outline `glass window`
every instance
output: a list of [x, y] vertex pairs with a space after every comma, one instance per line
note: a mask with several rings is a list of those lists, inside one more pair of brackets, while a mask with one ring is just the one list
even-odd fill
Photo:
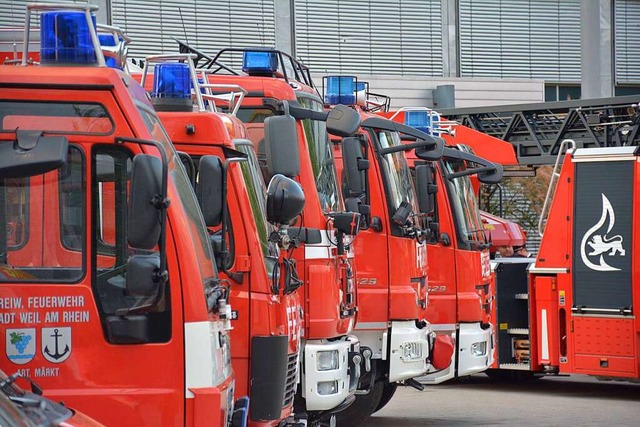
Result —
[[103, 106], [95, 103], [47, 102], [17, 101], [0, 101], [0, 115], [1, 131], [13, 132], [17, 129], [24, 130], [35, 130], [73, 134], [79, 133], [86, 134], [104, 135], [112, 133], [115, 125]]
[[[447, 179], [447, 187], [456, 219], [456, 224], [460, 237], [467, 241], [471, 241], [484, 242], [484, 228], [480, 217], [478, 201], [469, 176], [462, 176], [451, 179]], [[445, 174], [451, 174], [465, 170], [466, 168], [465, 162], [457, 159], [445, 159], [443, 163], [445, 170]]]
[[163, 146], [168, 158], [169, 179], [173, 181], [177, 188], [178, 195], [186, 214], [186, 218], [189, 224], [190, 236], [195, 246], [197, 259], [200, 269], [203, 284], [216, 276], [214, 268], [212, 250], [206, 226], [192, 186], [189, 180], [184, 167], [159, 119], [154, 112], [144, 107], [139, 106], [139, 111], [144, 120], [145, 124], [151, 133], [153, 138]]
[[67, 163], [58, 170], [20, 180], [7, 179], [0, 187], [0, 229], [8, 230], [0, 239], [0, 265], [0, 282], [52, 282], [73, 283], [79, 281], [84, 275], [86, 238], [84, 231], [86, 227], [86, 205], [85, 201], [84, 156], [78, 147], [70, 145], [67, 157]]
[[[384, 176], [386, 184], [388, 197], [388, 203], [391, 215], [393, 215], [403, 202], [408, 203], [411, 207], [413, 213], [419, 213], [412, 177], [403, 151], [399, 151], [381, 156], [380, 163]], [[377, 133], [379, 145], [381, 149], [400, 146], [402, 143], [397, 132], [382, 131]]]
[[[318, 194], [322, 208], [325, 213], [334, 212], [341, 210], [341, 203], [339, 187], [338, 188], [335, 166], [331, 143], [326, 128], [326, 122], [308, 119], [304, 119], [302, 122]], [[324, 109], [321, 103], [305, 97], [299, 97], [298, 102], [304, 107], [316, 111], [323, 111]]]
[[9, 250], [15, 250], [20, 248], [25, 245], [28, 239], [29, 223], [28, 225], [29, 210], [29, 178], [7, 178], [0, 185], [0, 191], [4, 191], [6, 206], [6, 231], [7, 245]]
[[269, 235], [276, 229], [267, 221], [266, 206], [266, 187], [262, 177], [257, 157], [252, 145], [246, 143], [236, 144], [236, 149], [248, 155], [247, 161], [240, 163], [252, 210], [258, 233], [267, 271], [271, 275], [279, 255], [277, 245], [268, 241]]

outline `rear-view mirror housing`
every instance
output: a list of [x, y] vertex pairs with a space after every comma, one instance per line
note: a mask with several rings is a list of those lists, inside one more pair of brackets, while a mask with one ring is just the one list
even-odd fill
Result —
[[264, 124], [264, 147], [268, 168], [270, 175], [280, 174], [290, 178], [297, 176], [300, 171], [300, 164], [298, 148], [298, 137], [296, 123], [295, 119], [287, 114], [282, 116], [272, 116], [265, 119]]
[[128, 211], [128, 230], [127, 237], [129, 245], [135, 248], [149, 250], [153, 249], [159, 240], [161, 231], [161, 223], [158, 219], [159, 211], [155, 203], [158, 199], [163, 197], [162, 192], [162, 163], [159, 158], [144, 154], [137, 154], [133, 160], [131, 179], [131, 187]]
[[272, 177], [267, 188], [267, 221], [271, 223], [288, 225], [301, 213], [305, 203], [305, 198], [304, 193], [300, 185], [291, 179], [281, 174], [277, 174]]
[[199, 166], [199, 178], [196, 187], [196, 195], [207, 227], [217, 227], [222, 221], [224, 197], [223, 190], [223, 167], [221, 159], [218, 156], [209, 155], [200, 157]]
[[359, 128], [361, 123], [361, 119], [360, 114], [351, 108], [340, 104], [329, 110], [326, 121], [327, 132], [336, 136], [346, 137], [355, 135]]
[[19, 178], [38, 175], [57, 169], [66, 163], [68, 150], [68, 140], [63, 136], [43, 136], [43, 131], [16, 130], [16, 141], [0, 142], [0, 178]]

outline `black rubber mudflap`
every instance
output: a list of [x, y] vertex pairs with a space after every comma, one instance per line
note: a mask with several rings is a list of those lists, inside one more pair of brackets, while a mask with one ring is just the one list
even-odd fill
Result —
[[251, 421], [265, 421], [279, 419], [283, 405], [287, 370], [288, 351], [288, 336], [283, 336], [252, 337], [251, 364], [250, 402], [249, 417]]

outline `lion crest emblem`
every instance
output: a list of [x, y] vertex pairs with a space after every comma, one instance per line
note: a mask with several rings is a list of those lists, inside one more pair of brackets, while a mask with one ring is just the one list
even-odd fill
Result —
[[[606, 196], [602, 193], [602, 213], [598, 222], [587, 231], [582, 238], [580, 249], [580, 253], [583, 263], [589, 268], [596, 271], [617, 271], [621, 270], [606, 263], [605, 257], [620, 256], [625, 256], [625, 250], [623, 246], [623, 238], [621, 235], [607, 236], [611, 231], [615, 224], [615, 212], [610, 202]], [[604, 233], [602, 233], [604, 224], [608, 221], [608, 224]], [[598, 257], [597, 261], [593, 262], [589, 257]], [[591, 249], [587, 254], [587, 245]]]

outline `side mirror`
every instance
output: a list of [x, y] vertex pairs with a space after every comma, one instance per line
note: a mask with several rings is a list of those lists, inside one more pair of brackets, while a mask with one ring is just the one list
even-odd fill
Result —
[[221, 159], [217, 156], [209, 155], [201, 157], [199, 164], [199, 179], [196, 188], [196, 195], [207, 227], [216, 227], [221, 223], [223, 212], [223, 167]]
[[264, 147], [267, 163], [268, 170], [271, 175], [280, 174], [292, 178], [299, 174], [300, 170], [300, 164], [298, 148], [298, 137], [295, 119], [287, 114], [283, 116], [272, 116], [265, 119], [264, 124]]
[[358, 138], [352, 137], [347, 137], [342, 140], [343, 170], [343, 175], [345, 179], [346, 187], [349, 196], [357, 197], [366, 191], [365, 176], [363, 172], [369, 169], [369, 161], [364, 158], [362, 147]]
[[360, 126], [361, 120], [360, 114], [351, 108], [343, 105], [337, 105], [328, 112], [326, 122], [327, 132], [333, 135], [344, 137], [352, 136], [356, 134]]
[[360, 214], [356, 212], [341, 212], [337, 213], [334, 213], [331, 215], [333, 220], [333, 226], [338, 232], [346, 235], [355, 236], [359, 233], [360, 218]]
[[57, 169], [67, 162], [68, 140], [62, 136], [43, 136], [43, 131], [16, 130], [16, 142], [0, 142], [0, 178], [18, 178], [39, 175]]
[[437, 185], [433, 183], [433, 169], [428, 165], [419, 165], [415, 167], [416, 177], [416, 190], [420, 212], [423, 214], [431, 214], [435, 208], [435, 195], [438, 189]]
[[159, 240], [161, 231], [161, 223], [158, 219], [159, 210], [157, 204], [162, 202], [163, 195], [162, 190], [162, 163], [160, 159], [146, 154], [139, 154], [134, 157], [132, 166], [130, 199], [128, 209], [128, 233], [127, 237], [129, 245], [135, 248], [149, 250], [153, 249]]
[[160, 258], [157, 254], [137, 254], [130, 256], [127, 263], [126, 284], [126, 291], [133, 296], [150, 298], [156, 296], [160, 288], [160, 282], [156, 279], [158, 271], [160, 270]]
[[271, 223], [287, 225], [301, 213], [305, 203], [305, 198], [304, 193], [300, 185], [291, 179], [279, 174], [273, 176], [269, 183], [267, 190], [267, 221]]
[[485, 172], [480, 172], [478, 175], [478, 179], [481, 183], [490, 184], [496, 184], [500, 182], [502, 178], [503, 174], [503, 167], [501, 164], [493, 163], [495, 167], [495, 171]]

